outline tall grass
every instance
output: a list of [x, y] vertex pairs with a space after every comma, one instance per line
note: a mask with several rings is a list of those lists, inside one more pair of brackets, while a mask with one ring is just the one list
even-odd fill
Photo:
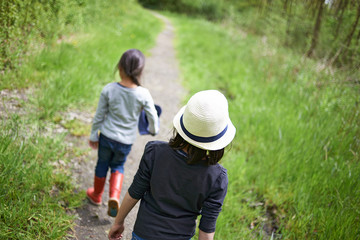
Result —
[[122, 1], [117, 3], [113, 2], [102, 5], [103, 13], [101, 16], [95, 15], [96, 18], [89, 21], [94, 23], [86, 27], [83, 31], [71, 33], [63, 38], [58, 40], [58, 43], [46, 49], [39, 54], [30, 65], [31, 72], [29, 78], [36, 78], [30, 81], [38, 83], [37, 99], [34, 104], [38, 105], [40, 118], [45, 118], [53, 116], [56, 111], [62, 110], [67, 107], [77, 107], [88, 106], [95, 103], [98, 99], [99, 90], [107, 83], [115, 80], [114, 69], [122, 53], [129, 48], [137, 48], [145, 52], [154, 44], [154, 40], [161, 27], [159, 20], [155, 19], [151, 14], [143, 10], [137, 5], [130, 2]]
[[[161, 22], [137, 5], [135, 1], [89, 1], [88, 9], [82, 9], [87, 12], [83, 27], [75, 26], [69, 29], [69, 34], [63, 36], [28, 59], [16, 72], [4, 72], [0, 84], [0, 89], [25, 87], [33, 89], [32, 94], [27, 102], [22, 102], [22, 107], [29, 109], [28, 114], [10, 112], [0, 118], [0, 202], [0, 239], [64, 239], [73, 223], [73, 218], [67, 215], [66, 212], [81, 204], [81, 200], [85, 197], [83, 193], [76, 193], [70, 179], [68, 170], [56, 167], [58, 161], [68, 162], [74, 149], [66, 147], [64, 134], [55, 134], [44, 130], [62, 117], [60, 113], [65, 111], [69, 108], [76, 109], [94, 109], [101, 90], [105, 84], [116, 80], [114, 73], [114, 68], [122, 53], [129, 48], [137, 48], [146, 53], [149, 48], [154, 45], [156, 37], [161, 28]], [[6, 107], [6, 99], [1, 99], [1, 104]]]
[[61, 141], [61, 137], [45, 137], [38, 134], [24, 136], [23, 131], [28, 131], [28, 129], [23, 129], [22, 121], [19, 117], [14, 115], [11, 119], [0, 123], [0, 183], [1, 187], [0, 192], [0, 197], [1, 201], [0, 208], [0, 239], [59, 239], [66, 234], [73, 218], [65, 213], [66, 211], [80, 204], [80, 196], [73, 193], [73, 187], [67, 175], [53, 169], [53, 164], [59, 159], [64, 158], [65, 150], [64, 144]]
[[359, 178], [360, 122], [358, 102], [359, 86], [343, 83], [347, 73], [336, 72], [332, 74], [327, 70], [321, 70], [316, 62], [305, 59], [287, 50], [267, 44], [266, 39], [246, 34], [235, 28], [229, 28], [202, 20], [194, 20], [175, 16], [174, 20], [177, 30], [177, 51], [185, 84], [191, 94], [204, 89], [219, 89], [228, 97], [231, 117], [237, 129], [237, 135], [232, 146], [223, 163], [228, 170], [230, 186], [223, 210], [218, 221], [216, 239], [242, 239], [270, 237], [273, 231], [275, 238], [292, 239], [356, 239], [360, 237], [359, 226], [360, 193]]

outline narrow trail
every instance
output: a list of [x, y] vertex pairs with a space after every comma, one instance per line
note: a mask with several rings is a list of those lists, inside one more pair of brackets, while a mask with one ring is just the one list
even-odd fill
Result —
[[[179, 74], [178, 65], [175, 56], [175, 51], [173, 46], [174, 30], [169, 20], [165, 17], [156, 13], [152, 13], [166, 24], [163, 30], [159, 35], [155, 47], [150, 50], [150, 56], [146, 58], [146, 63], [144, 73], [142, 80], [142, 85], [150, 90], [155, 103], [161, 106], [163, 111], [160, 120], [161, 124], [160, 128], [160, 132], [156, 137], [148, 136], [138, 136], [125, 165], [124, 180], [120, 200], [121, 201], [128, 189], [137, 170], [144, 147], [147, 142], [153, 140], [162, 140], [167, 141], [172, 135], [172, 119], [179, 108], [184, 91], [178, 80]], [[77, 217], [71, 235], [75, 236], [67, 239], [107, 239], [107, 233], [115, 218], [107, 217], [108, 185], [109, 173], [107, 179], [103, 196], [103, 203], [100, 207], [94, 206], [86, 201], [83, 206], [77, 209], [74, 213]], [[81, 190], [85, 190], [93, 184], [94, 170], [97, 158], [97, 151], [91, 151], [86, 160], [78, 162], [72, 166], [74, 175], [74, 180]], [[138, 204], [130, 213], [126, 220], [126, 227], [123, 239], [131, 239], [131, 234], [136, 217]], [[80, 148], [84, 149], [88, 148], [86, 137], [78, 138], [69, 136], [71, 142]]]

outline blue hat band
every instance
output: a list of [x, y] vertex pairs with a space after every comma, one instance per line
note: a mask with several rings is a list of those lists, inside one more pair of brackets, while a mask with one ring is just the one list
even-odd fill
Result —
[[183, 123], [183, 114], [180, 119], [180, 123], [182, 131], [184, 132], [186, 136], [193, 140], [198, 142], [205, 143], [213, 142], [221, 138], [226, 132], [228, 128], [228, 124], [223, 131], [216, 135], [211, 137], [202, 137], [194, 135], [187, 131]]

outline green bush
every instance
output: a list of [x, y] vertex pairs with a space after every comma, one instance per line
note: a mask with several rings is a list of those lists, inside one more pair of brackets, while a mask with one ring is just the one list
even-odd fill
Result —
[[78, 0], [54, 0], [50, 1], [34, 0], [9, 0], [0, 2], [0, 25], [2, 26], [0, 32], [0, 71], [9, 71], [23, 65], [27, 55], [40, 49], [50, 42], [55, 38], [59, 37], [65, 30], [66, 26], [71, 25], [81, 25], [86, 1]]
[[224, 4], [223, 0], [158, 0], [160, 1], [154, 0], [138, 0], [143, 6], [156, 9], [172, 11], [194, 16], [202, 16], [210, 20], [219, 20], [224, 16], [225, 12]]
[[[268, 0], [259, 1], [253, 0], [245, 0], [241, 1], [235, 0], [164, 0], [137, 0], [146, 7], [170, 11], [193, 16], [202, 17], [206, 19], [220, 22], [223, 21], [235, 25], [243, 30], [265, 36], [275, 43], [288, 48], [302, 54], [308, 54], [315, 35], [314, 30], [316, 23], [319, 10], [320, 1]], [[352, 35], [351, 34], [357, 20], [359, 12], [359, 3], [356, 1], [326, 1], [323, 8], [319, 33], [316, 41], [317, 43], [312, 52], [311, 56], [338, 67], [345, 67], [357, 69], [360, 63], [360, 39], [359, 24], [358, 22]]]
[[[291, 0], [283, 1], [279, 0], [265, 1], [258, 1], [248, 0], [242, 1], [230, 0], [226, 0], [227, 8], [234, 8], [233, 14], [228, 15], [231, 22], [244, 29], [261, 35], [265, 35], [273, 39], [277, 42], [288, 47], [302, 54], [306, 54], [311, 45], [312, 40], [314, 36], [314, 27], [317, 20], [317, 16], [319, 9], [319, 1], [295, 1]], [[331, 63], [335, 63], [335, 66], [342, 67], [358, 68], [360, 62], [359, 31], [359, 27], [357, 26], [350, 42], [348, 42], [348, 38], [357, 19], [359, 2], [354, 1], [332, 1], [325, 4], [322, 11], [320, 28], [314, 53], [312, 57]], [[335, 57], [338, 53], [340, 57]]]

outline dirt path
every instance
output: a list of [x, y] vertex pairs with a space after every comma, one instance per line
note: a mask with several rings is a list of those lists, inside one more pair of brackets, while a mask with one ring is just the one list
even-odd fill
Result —
[[[124, 181], [120, 200], [122, 200], [136, 172], [145, 144], [151, 140], [163, 140], [167, 141], [172, 135], [172, 119], [179, 108], [184, 91], [178, 81], [178, 69], [173, 46], [173, 40], [174, 36], [173, 27], [167, 18], [154, 12], [154, 15], [162, 20], [165, 24], [165, 29], [158, 35], [156, 46], [150, 51], [151, 55], [146, 58], [146, 65], [144, 75], [142, 81], [144, 86], [149, 89], [154, 99], [155, 103], [160, 105], [164, 109], [160, 119], [161, 123], [159, 135], [155, 137], [147, 136], [138, 136], [125, 165]], [[69, 239], [107, 239], [107, 233], [114, 219], [107, 216], [108, 184], [107, 180], [103, 197], [103, 204], [99, 207], [93, 206], [87, 202], [80, 208], [76, 210], [77, 220], [72, 234], [76, 237], [69, 237]], [[87, 160], [75, 162], [73, 168], [74, 178], [80, 189], [85, 190], [93, 184], [94, 170], [96, 162], [96, 151], [91, 151]], [[131, 239], [131, 234], [138, 207], [137, 205], [130, 213], [126, 221], [126, 227], [124, 235], [124, 239]], [[87, 137], [79, 138], [69, 137], [71, 142], [80, 148], [87, 149]]]

